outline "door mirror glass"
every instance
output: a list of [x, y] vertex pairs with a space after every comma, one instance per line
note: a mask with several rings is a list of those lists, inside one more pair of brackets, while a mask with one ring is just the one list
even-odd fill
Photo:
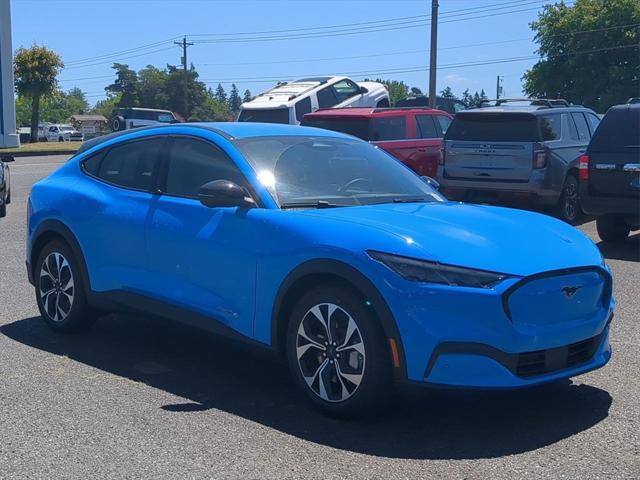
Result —
[[251, 208], [256, 206], [254, 201], [246, 190], [235, 183], [227, 180], [214, 180], [203, 185], [199, 188], [198, 197], [201, 203], [208, 207], [242, 207]]
[[433, 188], [437, 190], [439, 190], [440, 186], [440, 183], [436, 180], [431, 177], [427, 176], [421, 176], [421, 177], [425, 183], [426, 183]]

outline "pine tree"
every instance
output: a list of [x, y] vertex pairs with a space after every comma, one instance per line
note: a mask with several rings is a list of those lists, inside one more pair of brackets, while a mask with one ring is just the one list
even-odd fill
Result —
[[253, 97], [252, 96], [251, 92], [248, 89], [244, 91], [243, 98], [242, 100], [244, 104], [245, 103], [251, 101]]
[[240, 98], [239, 92], [235, 84], [232, 84], [231, 93], [230, 91], [228, 102], [230, 111], [234, 113], [239, 112], [242, 101], [241, 96]]
[[456, 97], [452, 90], [450, 86], [446, 86], [440, 93], [440, 96], [444, 98], [456, 98]]
[[217, 87], [214, 95], [215, 99], [221, 103], [227, 103], [227, 95], [222, 85], [219, 83]]

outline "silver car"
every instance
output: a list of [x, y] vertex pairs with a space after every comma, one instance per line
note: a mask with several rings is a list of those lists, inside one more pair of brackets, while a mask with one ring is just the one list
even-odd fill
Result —
[[571, 223], [577, 220], [581, 212], [578, 193], [578, 169], [579, 157], [583, 154], [600, 119], [593, 111], [585, 107], [572, 105], [560, 100], [532, 100], [513, 102], [501, 100], [493, 106], [458, 112], [446, 133], [444, 150], [439, 162], [438, 175], [442, 192], [450, 198], [474, 202], [504, 199], [523, 199], [538, 205], [556, 206], [560, 217]]

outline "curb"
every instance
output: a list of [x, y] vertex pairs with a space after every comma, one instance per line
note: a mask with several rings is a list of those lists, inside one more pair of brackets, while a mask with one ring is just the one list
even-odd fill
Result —
[[0, 155], [8, 155], [12, 156], [16, 158], [21, 157], [41, 156], [58, 155], [67, 155], [67, 154], [71, 155], [77, 153], [77, 150], [60, 150], [40, 151], [18, 152], [4, 152], [0, 149]]

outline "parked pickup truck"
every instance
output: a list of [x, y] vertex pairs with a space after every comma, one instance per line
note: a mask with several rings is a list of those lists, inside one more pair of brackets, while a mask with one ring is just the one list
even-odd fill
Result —
[[580, 198], [583, 209], [586, 213], [595, 215], [598, 234], [603, 241], [620, 241], [626, 239], [630, 231], [640, 229], [640, 103], [614, 106], [608, 111], [595, 132], [584, 155], [579, 159]]
[[44, 128], [44, 135], [47, 142], [84, 141], [84, 135], [73, 127], [74, 126], [63, 124], [50, 124]]
[[423, 108], [344, 108], [320, 110], [304, 116], [303, 125], [316, 127], [346, 133], [368, 141], [378, 146], [400, 160], [420, 175], [436, 178], [438, 160], [443, 146], [442, 138], [453, 118], [450, 114], [439, 110]]

